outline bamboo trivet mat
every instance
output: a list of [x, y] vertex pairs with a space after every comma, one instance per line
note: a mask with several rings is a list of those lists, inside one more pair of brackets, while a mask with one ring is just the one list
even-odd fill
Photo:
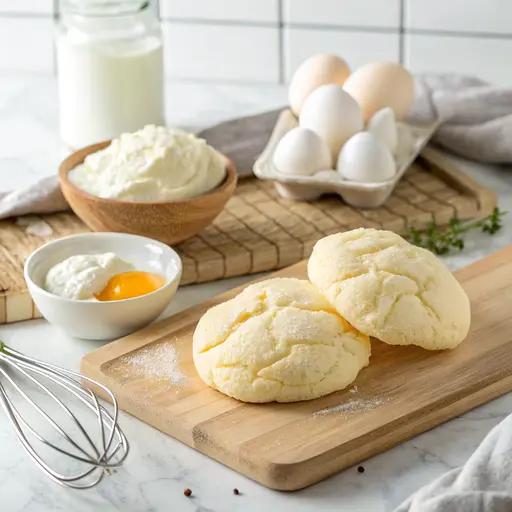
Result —
[[[272, 183], [251, 178], [240, 181], [236, 194], [213, 224], [195, 237], [176, 247], [183, 261], [183, 284], [199, 283], [282, 268], [308, 257], [316, 240], [330, 234], [359, 227], [386, 228], [402, 234], [410, 226], [423, 230], [433, 218], [442, 226], [455, 216], [461, 219], [481, 217], [490, 214], [497, 201], [495, 194], [458, 169], [440, 153], [427, 147], [404, 177], [384, 206], [370, 210], [359, 210], [342, 203], [338, 196], [333, 196], [310, 202], [298, 202], [282, 199], [277, 193]], [[51, 236], [43, 237], [27, 234], [24, 226], [17, 225], [15, 221], [0, 221], [0, 324], [33, 318], [40, 316], [27, 292], [23, 276], [23, 263], [30, 253], [45, 242], [71, 234], [88, 231], [84, 224], [70, 212], [40, 217], [54, 230]]]

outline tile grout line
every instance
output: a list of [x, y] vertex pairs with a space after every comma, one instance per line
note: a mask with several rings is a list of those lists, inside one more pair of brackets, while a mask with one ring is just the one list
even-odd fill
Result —
[[503, 33], [499, 32], [495, 33], [489, 32], [477, 32], [469, 31], [465, 32], [459, 31], [453, 31], [441, 29], [431, 29], [409, 28], [404, 28], [404, 34], [435, 36], [442, 36], [460, 38], [496, 39], [500, 39], [505, 40], [512, 39], [512, 33]]
[[277, 9], [278, 7], [278, 41], [279, 63], [279, 84], [285, 84], [285, 58], [286, 60], [284, 45], [284, 33], [283, 10], [283, 0], [278, 0]]
[[166, 16], [160, 18], [162, 23], [182, 24], [189, 25], [226, 26], [239, 26], [250, 27], [273, 28], [279, 28], [279, 23], [270, 21], [260, 21], [229, 19], [219, 19], [197, 18], [181, 18]]
[[0, 19], [25, 19], [29, 20], [48, 19], [52, 19], [54, 15], [53, 16], [53, 12], [46, 12], [48, 13], [40, 12], [21, 12], [11, 11], [13, 12], [5, 11], [0, 11]]
[[400, 0], [399, 23], [399, 63], [405, 66], [405, 61], [404, 63], [405, 58], [404, 51], [405, 44], [404, 35], [404, 28], [405, 0]]
[[405, 23], [401, 15], [400, 24], [396, 28], [390, 27], [367, 26], [295, 23], [287, 23], [282, 20], [276, 22], [270, 22], [243, 20], [224, 20], [220, 19], [216, 20], [210, 19], [193, 18], [187, 19], [166, 17], [161, 19], [162, 24], [192, 25], [215, 26], [225, 27], [227, 26], [257, 28], [274, 28], [280, 31], [287, 29], [320, 31], [328, 31], [352, 33], [393, 34], [411, 34], [467, 38], [498, 39], [512, 39], [512, 31], [508, 33], [477, 32], [471, 31], [452, 31], [441, 29], [428, 29], [406, 28]]
[[[183, 18], [163, 17], [159, 14], [160, 19], [162, 23], [169, 23], [199, 25], [217, 25], [222, 26], [229, 25], [245, 27], [256, 27], [277, 28], [280, 32], [285, 28], [295, 29], [328, 30], [347, 32], [396, 33], [454, 37], [512, 39], [512, 32], [487, 32], [434, 29], [411, 28], [405, 27], [405, 0], [400, 0], [400, 20], [398, 28], [358, 25], [323, 24], [303, 23], [285, 23], [283, 19], [283, 12], [282, 0], [278, 2], [278, 18], [277, 22], [242, 20], [234, 20], [191, 18], [187, 19]], [[59, 0], [53, 0], [53, 12], [46, 13], [34, 12], [12, 12], [0, 11], [0, 19], [18, 18], [33, 19], [40, 19], [51, 18], [55, 20], [59, 19]]]
[[[52, 11], [52, 19], [53, 17], [54, 29], [60, 18], [60, 13], [59, 0], [53, 0]], [[54, 41], [52, 45], [53, 59], [53, 76], [56, 77], [58, 72], [56, 46]]]

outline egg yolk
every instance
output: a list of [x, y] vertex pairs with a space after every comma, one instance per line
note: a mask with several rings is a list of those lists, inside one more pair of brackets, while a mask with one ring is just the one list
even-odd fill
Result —
[[103, 290], [99, 293], [95, 295], [96, 299], [100, 301], [111, 301], [127, 299], [144, 295], [152, 292], [164, 286], [165, 282], [161, 276], [152, 273], [140, 271], [129, 271], [112, 276]]

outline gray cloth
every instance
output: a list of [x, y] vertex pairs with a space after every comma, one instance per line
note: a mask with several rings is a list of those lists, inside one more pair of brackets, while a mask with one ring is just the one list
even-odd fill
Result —
[[35, 213], [50, 213], [70, 209], [59, 188], [57, 176], [47, 176], [19, 189], [9, 192], [0, 192], [0, 219], [7, 218], [13, 216], [18, 216]]
[[206, 140], [209, 144], [217, 149], [222, 153], [230, 157], [236, 166], [240, 177], [248, 176], [252, 176], [252, 167], [257, 157], [261, 154], [265, 147], [282, 109], [267, 112], [253, 116], [227, 121], [202, 131], [198, 135]]
[[[416, 79], [416, 98], [408, 119], [413, 122], [425, 122], [439, 117], [444, 121], [432, 140], [445, 148], [473, 160], [492, 163], [512, 163], [512, 90], [487, 84], [474, 78], [451, 75], [418, 75]], [[276, 110], [258, 115], [225, 122], [197, 134], [233, 160], [242, 176], [251, 175], [253, 162], [265, 147], [280, 110]], [[68, 208], [58, 188], [57, 177], [51, 176], [32, 184], [21, 190], [0, 194], [0, 219], [18, 215], [44, 213], [63, 210]]]
[[512, 415], [510, 415], [491, 431], [463, 467], [452, 470], [418, 491], [394, 511], [396, 512], [512, 512]]
[[469, 159], [485, 163], [512, 163], [512, 89], [490, 85], [476, 78], [454, 75], [417, 75], [415, 82], [415, 101], [408, 117], [412, 122], [424, 122], [439, 118], [443, 122], [433, 137], [433, 141], [450, 151]]

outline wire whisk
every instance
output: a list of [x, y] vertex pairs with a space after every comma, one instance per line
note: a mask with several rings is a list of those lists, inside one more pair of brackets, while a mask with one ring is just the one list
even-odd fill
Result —
[[[118, 405], [113, 393], [100, 383], [76, 373], [24, 355], [8, 347], [0, 341], [0, 403], [24, 449], [44, 473], [57, 483], [73, 489], [88, 489], [98, 484], [109, 469], [119, 467], [127, 457], [129, 450], [129, 444], [124, 434], [118, 425]], [[63, 474], [47, 461], [56, 455], [72, 458], [74, 468], [67, 474]], [[112, 412], [108, 411], [99, 401], [95, 393], [90, 389], [82, 385], [82, 380], [100, 389], [109, 397], [112, 404]], [[81, 417], [85, 412], [93, 419], [94, 429], [88, 429], [79, 417], [78, 412], [71, 409], [71, 402], [76, 402], [81, 408]], [[33, 425], [35, 421], [30, 421], [19, 412], [22, 404], [40, 421], [38, 431]], [[50, 412], [38, 404], [34, 398], [37, 395], [46, 395], [45, 402], [54, 406], [54, 411]], [[68, 393], [66, 399], [67, 405], [57, 394]], [[52, 435], [43, 435], [40, 430], [44, 426]], [[56, 418], [55, 410], [60, 412], [60, 422]], [[19, 384], [24, 381], [25, 386]], [[67, 428], [62, 425], [68, 423]]]

